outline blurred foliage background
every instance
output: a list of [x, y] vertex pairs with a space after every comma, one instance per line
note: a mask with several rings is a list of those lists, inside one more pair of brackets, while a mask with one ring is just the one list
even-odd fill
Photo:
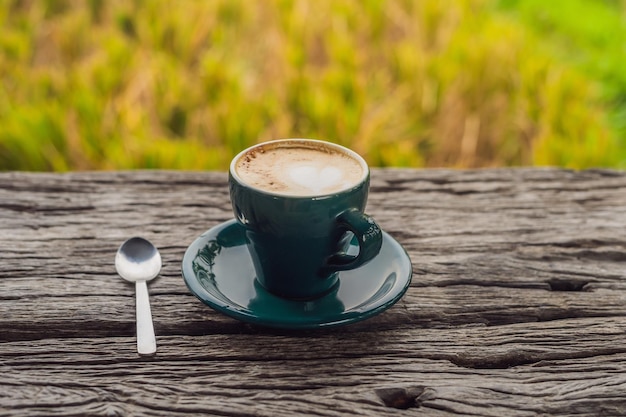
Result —
[[255, 142], [288, 137], [310, 137], [345, 144], [363, 155], [372, 166], [461, 167], [548, 165], [581, 168], [596, 166], [626, 168], [626, 0], [258, 0], [171, 1], [167, 0], [5, 0], [0, 3], [0, 170], [74, 170], [156, 168], [226, 170], [232, 155]]

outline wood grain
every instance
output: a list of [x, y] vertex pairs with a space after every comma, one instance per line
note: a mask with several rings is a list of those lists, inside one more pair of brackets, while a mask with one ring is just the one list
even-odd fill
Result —
[[[388, 311], [370, 320], [337, 329], [309, 331], [274, 330], [238, 322], [209, 309], [189, 293], [179, 273], [184, 250], [201, 232], [232, 217], [225, 173], [149, 171], [52, 174], [0, 173], [0, 416], [134, 415], [309, 416], [443, 416], [626, 415], [626, 172], [605, 170], [571, 171], [551, 169], [435, 170], [374, 169], [368, 212], [407, 249], [413, 263], [413, 284], [403, 299]], [[134, 288], [117, 277], [112, 260], [119, 244], [134, 234], [151, 239], [162, 253], [164, 269], [149, 288], [159, 351], [155, 357], [139, 357], [135, 352]]]

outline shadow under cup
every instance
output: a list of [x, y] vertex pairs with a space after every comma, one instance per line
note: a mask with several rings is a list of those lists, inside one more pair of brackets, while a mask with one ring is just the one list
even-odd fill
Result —
[[[364, 213], [369, 187], [369, 170], [363, 158], [349, 149], [331, 143], [306, 139], [286, 139], [259, 144], [243, 151], [233, 159], [229, 172], [229, 185], [231, 201], [236, 219], [245, 229], [246, 240], [255, 268], [258, 282], [267, 290], [277, 296], [294, 299], [313, 299], [328, 294], [338, 283], [337, 272], [357, 268], [377, 256], [382, 244], [382, 232], [374, 220]], [[359, 164], [362, 172], [359, 176], [344, 187], [328, 193], [296, 195], [273, 191], [261, 184], [251, 185], [243, 180], [237, 169], [240, 160], [256, 153], [288, 150], [292, 152], [302, 149], [318, 151], [322, 154], [340, 154]], [[360, 251], [355, 255], [346, 253], [351, 239], [357, 239]], [[278, 175], [287, 175], [278, 163]], [[290, 166], [307, 163], [293, 161]]]

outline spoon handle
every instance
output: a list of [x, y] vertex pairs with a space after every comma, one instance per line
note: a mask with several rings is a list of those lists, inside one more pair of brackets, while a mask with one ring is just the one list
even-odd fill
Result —
[[139, 354], [144, 355], [154, 354], [156, 351], [156, 342], [152, 318], [146, 281], [136, 281], [136, 314], [137, 336], [137, 350]]

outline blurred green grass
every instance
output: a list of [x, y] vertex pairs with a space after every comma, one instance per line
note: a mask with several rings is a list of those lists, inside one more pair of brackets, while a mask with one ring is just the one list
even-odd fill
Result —
[[287, 137], [309, 137], [333, 141], [354, 148], [374, 166], [469, 167], [552, 165], [575, 168], [598, 167], [626, 168], [626, 18], [625, 0], [413, 0], [319, 0], [223, 0], [178, 2], [171, 0], [6, 0], [0, 3], [0, 170], [76, 170], [153, 168], [225, 170], [234, 153], [256, 142]]

